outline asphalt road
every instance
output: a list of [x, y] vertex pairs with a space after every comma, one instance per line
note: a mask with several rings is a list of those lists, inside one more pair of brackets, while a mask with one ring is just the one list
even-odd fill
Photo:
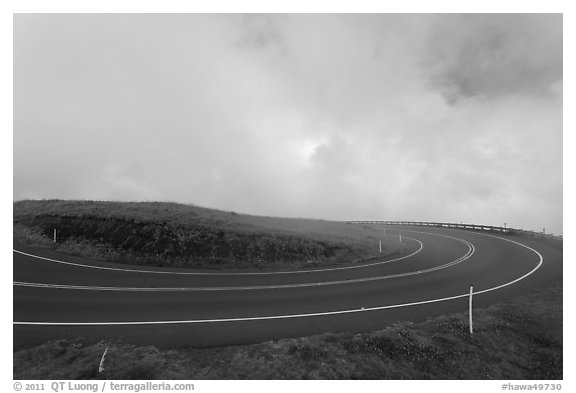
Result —
[[493, 236], [471, 231], [393, 226], [386, 230], [391, 237], [401, 230], [406, 247], [405, 253], [360, 265], [292, 272], [200, 271], [138, 267], [89, 260], [16, 244], [13, 253], [14, 278], [13, 297], [14, 347], [19, 348], [59, 338], [85, 337], [92, 340], [121, 337], [130, 342], [163, 346], [207, 346], [237, 344], [329, 332], [356, 332], [377, 329], [401, 320], [419, 321], [442, 314], [465, 311], [467, 307], [469, 286], [474, 284], [474, 306], [486, 306], [546, 287], [562, 280], [562, 249], [553, 243], [519, 236]]

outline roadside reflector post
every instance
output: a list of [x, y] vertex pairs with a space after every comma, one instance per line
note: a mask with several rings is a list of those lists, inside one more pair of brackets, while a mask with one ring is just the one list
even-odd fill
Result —
[[399, 233], [399, 240], [401, 244], [402, 242], [402, 236], [400, 232]]
[[53, 242], [56, 243], [56, 229], [54, 229], [53, 234]]
[[101, 373], [104, 371], [105, 371], [105, 366], [104, 366], [106, 358], [108, 352], [108, 348], [107, 346], [101, 358], [100, 365], [99, 363], [99, 368], [98, 372]]
[[470, 285], [469, 300], [469, 324], [470, 334], [473, 334], [473, 326], [472, 307], [473, 289], [473, 285]]
[[379, 244], [379, 252], [382, 253], [382, 242], [380, 239]]

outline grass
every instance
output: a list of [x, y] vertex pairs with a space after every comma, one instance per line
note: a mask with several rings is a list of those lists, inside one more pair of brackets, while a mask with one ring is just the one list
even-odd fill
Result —
[[[13, 209], [15, 242], [54, 248], [61, 252], [106, 260], [133, 264], [205, 268], [285, 268], [326, 266], [357, 262], [398, 253], [404, 248], [397, 240], [384, 236], [371, 227], [319, 220], [252, 216], [181, 204], [153, 202], [114, 202], [42, 200], [14, 202]], [[58, 244], [54, 245], [52, 239], [54, 227], [57, 231]], [[379, 253], [379, 240], [383, 241], [383, 253]]]
[[[14, 379], [395, 379], [519, 379], [554, 380], [563, 378], [562, 303], [562, 285], [558, 285], [509, 302], [475, 310], [475, 335], [469, 335], [466, 313], [443, 316], [416, 324], [402, 322], [375, 332], [359, 334], [338, 334], [328, 333], [316, 336], [277, 340], [258, 344], [213, 348], [193, 348], [159, 349], [153, 346], [137, 347], [121, 341], [93, 343], [78, 341], [54, 341], [35, 347], [14, 352]], [[100, 375], [97, 370], [102, 354], [108, 345], [109, 351], [105, 364], [106, 370]]]

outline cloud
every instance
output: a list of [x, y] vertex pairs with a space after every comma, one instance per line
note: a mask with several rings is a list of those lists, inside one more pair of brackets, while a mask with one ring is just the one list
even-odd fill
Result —
[[562, 79], [562, 17], [558, 15], [502, 14], [500, 15], [464, 15], [456, 20], [449, 16], [439, 17], [436, 21], [436, 28], [432, 37], [427, 62], [436, 73], [434, 82], [443, 90], [448, 100], [453, 101], [472, 96], [487, 96], [491, 99], [501, 95], [520, 94], [547, 94], [550, 85]]
[[396, 15], [16, 15], [14, 32], [14, 198], [84, 198], [130, 200], [170, 200], [256, 214], [317, 217], [331, 219], [366, 218], [469, 221], [562, 231], [562, 15]]

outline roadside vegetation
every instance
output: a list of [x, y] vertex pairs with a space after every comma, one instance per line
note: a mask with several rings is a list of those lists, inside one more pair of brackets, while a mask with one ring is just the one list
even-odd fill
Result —
[[[162, 349], [151, 346], [136, 346], [120, 341], [104, 341], [96, 343], [79, 340], [72, 341], [60, 340], [14, 352], [14, 379], [219, 379], [516, 379], [556, 380], [563, 378], [563, 336], [562, 285], [558, 285], [515, 300], [475, 311], [475, 332], [470, 336], [466, 313], [443, 316], [416, 324], [404, 322], [374, 332], [359, 334], [329, 334], [265, 342], [260, 344], [201, 349], [197, 348]], [[102, 374], [97, 371], [105, 347], [109, 347]]]
[[[400, 253], [402, 245], [392, 236], [383, 236], [371, 227], [319, 220], [264, 217], [246, 215], [174, 203], [148, 202], [120, 202], [41, 200], [27, 200], [13, 203], [13, 214], [14, 242], [18, 243], [52, 248], [60, 252], [117, 262], [132, 264], [200, 268], [279, 268], [312, 267], [361, 262], [375, 258]], [[57, 243], [53, 243], [53, 229], [57, 229]], [[381, 254], [378, 247], [381, 239], [383, 243]]]

